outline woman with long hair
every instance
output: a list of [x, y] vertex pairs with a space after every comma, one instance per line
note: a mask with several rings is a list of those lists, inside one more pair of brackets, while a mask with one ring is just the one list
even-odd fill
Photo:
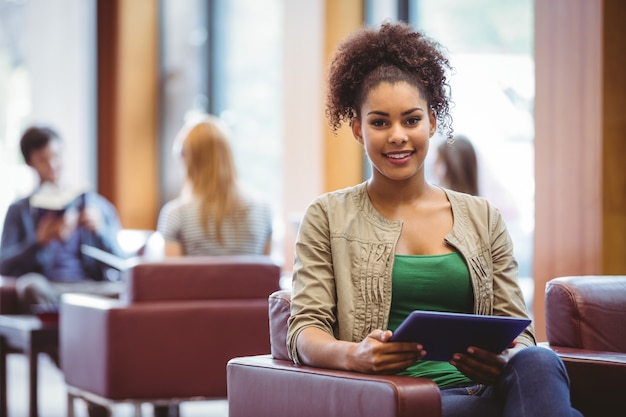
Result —
[[160, 213], [157, 228], [165, 240], [165, 256], [177, 256], [186, 255], [197, 256], [262, 254], [269, 255], [271, 250], [272, 218], [269, 204], [244, 190], [238, 183], [235, 164], [226, 129], [217, 117], [210, 115], [204, 115], [185, 124], [176, 137], [174, 144], [174, 153], [181, 158], [185, 173], [185, 180], [179, 197], [165, 204]]
[[452, 139], [441, 143], [437, 148], [436, 159], [434, 169], [435, 175], [440, 186], [453, 190], [473, 195], [479, 195], [478, 176], [478, 164], [476, 152], [470, 140], [465, 135], [455, 135]]

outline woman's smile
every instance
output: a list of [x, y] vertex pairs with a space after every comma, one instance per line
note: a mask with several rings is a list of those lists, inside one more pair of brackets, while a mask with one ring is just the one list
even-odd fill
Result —
[[396, 151], [382, 154], [387, 158], [387, 160], [393, 164], [402, 165], [409, 161], [411, 157], [416, 153], [413, 149], [409, 151]]

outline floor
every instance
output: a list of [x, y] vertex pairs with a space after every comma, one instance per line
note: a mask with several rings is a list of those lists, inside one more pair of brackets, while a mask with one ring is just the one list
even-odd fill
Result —
[[[40, 417], [65, 417], [67, 413], [67, 401], [65, 384], [61, 372], [46, 355], [40, 355], [39, 362], [39, 405]], [[8, 407], [9, 417], [28, 417], [28, 383], [27, 360], [26, 356], [18, 354], [9, 354], [7, 361], [8, 383]], [[214, 400], [212, 401], [197, 401], [180, 404], [181, 417], [228, 417], [228, 404], [226, 400]], [[134, 417], [134, 408], [128, 404], [120, 404], [113, 407], [113, 417]], [[78, 400], [75, 403], [75, 417], [87, 417], [86, 407], [82, 401]], [[152, 407], [146, 404], [142, 406], [143, 417], [152, 417]]]

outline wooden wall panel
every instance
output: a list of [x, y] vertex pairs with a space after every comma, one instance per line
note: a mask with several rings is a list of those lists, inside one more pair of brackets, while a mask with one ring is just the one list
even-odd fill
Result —
[[118, 0], [98, 0], [97, 5], [97, 135], [98, 191], [115, 204], [115, 176], [112, 174], [118, 170], [115, 156], [117, 147], [115, 137], [117, 122], [115, 108], [117, 78], [117, 20]]
[[158, 138], [157, 126], [158, 92], [157, 32], [158, 14], [157, 0], [99, 0], [98, 5], [98, 36], [99, 58], [98, 71], [99, 115], [98, 119], [99, 147], [99, 190], [117, 206], [123, 227], [155, 229], [158, 212], [157, 142]]
[[603, 91], [608, 92], [603, 97], [603, 130], [604, 144], [602, 157], [603, 165], [603, 229], [604, 241], [602, 262], [604, 274], [624, 274], [626, 270], [626, 173], [626, 114], [626, 79], [623, 74], [626, 66], [626, 3], [622, 0], [605, 0], [603, 16], [605, 27], [603, 34]]
[[601, 112], [601, 64], [600, 60], [601, 40], [601, 5], [599, 1], [576, 0], [537, 0], [535, 12], [535, 37], [536, 93], [535, 116], [536, 131], [535, 148], [536, 205], [534, 263], [535, 292], [533, 306], [538, 339], [545, 339], [544, 309], [543, 298], [546, 282], [555, 276], [599, 273], [601, 248], [601, 174], [599, 164], [602, 143], [600, 118]]
[[[618, 19], [605, 20], [608, 4], [618, 5], [619, 0], [535, 0], [535, 63], [536, 67], [535, 140], [535, 177], [536, 184], [534, 269], [535, 291], [533, 304], [535, 324], [539, 340], [545, 340], [544, 300], [545, 282], [559, 276], [626, 272], [624, 265], [624, 215], [623, 186], [626, 173], [615, 161], [623, 158], [623, 126], [620, 138], [611, 138], [607, 125], [624, 125], [623, 101], [624, 81], [616, 83], [607, 79], [607, 72], [623, 68], [623, 55], [616, 50], [625, 46], [623, 39], [617, 41], [608, 49], [606, 37], [615, 30], [623, 34], [624, 23]], [[608, 110], [606, 106], [622, 102], [619, 114]], [[622, 191], [617, 203], [609, 202], [621, 184]]]
[[[328, 127], [327, 119], [324, 119], [325, 132], [324, 141], [324, 191], [330, 191], [357, 184], [363, 181], [363, 148], [353, 137], [351, 130], [348, 126], [344, 126], [334, 135]], [[325, 47], [326, 55], [324, 77], [324, 103], [325, 105], [326, 78], [328, 66], [333, 53], [340, 42], [352, 32], [363, 25], [364, 13], [362, 0], [344, 0], [340, 1], [326, 0], [326, 32]]]

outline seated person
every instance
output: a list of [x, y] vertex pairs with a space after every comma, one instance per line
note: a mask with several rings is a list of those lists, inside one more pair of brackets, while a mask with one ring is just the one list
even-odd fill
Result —
[[385, 23], [377, 28], [361, 28], [343, 41], [335, 53], [329, 70], [326, 114], [333, 131], [348, 122], [355, 138], [364, 148], [373, 169], [369, 179], [358, 185], [327, 193], [315, 199], [306, 210], [298, 234], [294, 264], [291, 314], [288, 324], [287, 345], [291, 359], [297, 364], [372, 374], [398, 374], [432, 379], [440, 388], [442, 417], [493, 417], [546, 416], [581, 417], [581, 413], [571, 407], [568, 372], [554, 351], [537, 346], [532, 325], [525, 329], [508, 348], [498, 354], [473, 346], [453, 354], [447, 361], [424, 360], [426, 349], [419, 343], [389, 341], [395, 330], [413, 310], [423, 310], [518, 317], [529, 317], [517, 279], [517, 263], [506, 225], [495, 207], [482, 198], [436, 186], [426, 181], [424, 165], [431, 139], [438, 129], [447, 136], [451, 136], [450, 98], [446, 77], [451, 68], [440, 44], [404, 23]]
[[[269, 204], [244, 191], [237, 183], [235, 164], [225, 128], [215, 116], [205, 115], [186, 124], [179, 132], [174, 143], [174, 154], [182, 160], [185, 171], [185, 182], [179, 197], [167, 203], [160, 212], [157, 229], [162, 234], [165, 241], [165, 256], [265, 255], [269, 255], [271, 251], [272, 225], [272, 216]], [[154, 406], [154, 417], [176, 417], [180, 414], [177, 406]]]
[[174, 153], [181, 158], [184, 165], [186, 178], [182, 191], [179, 197], [169, 202], [163, 207], [159, 216], [157, 229], [165, 239], [165, 256], [178, 256], [183, 255], [198, 256], [271, 254], [272, 216], [269, 204], [245, 191], [237, 183], [235, 165], [225, 129], [215, 116], [206, 115], [185, 125], [178, 134], [174, 144]]
[[470, 140], [465, 135], [455, 135], [451, 141], [444, 141], [437, 147], [434, 168], [434, 173], [439, 185], [445, 188], [473, 195], [479, 195], [478, 168], [478, 162], [475, 150]]
[[[121, 255], [116, 239], [120, 225], [115, 208], [103, 197], [95, 193], [87, 192], [78, 207], [68, 209], [60, 216], [53, 212], [42, 212], [31, 206], [30, 196], [14, 202], [7, 211], [0, 246], [0, 274], [17, 277], [16, 286], [21, 306], [24, 312], [33, 312], [33, 308], [40, 307], [56, 308], [62, 293], [72, 291], [116, 295], [119, 291], [120, 284], [108, 281], [104, 266], [93, 259], [82, 255], [80, 246], [86, 244]], [[59, 135], [49, 127], [30, 127], [23, 134], [20, 145], [25, 162], [36, 171], [41, 187], [63, 187], [60, 180], [62, 167], [61, 149], [62, 145]]]
[[[116, 239], [120, 225], [115, 207], [103, 197], [95, 193], [87, 192], [80, 198], [80, 202], [76, 207], [68, 208], [61, 216], [52, 211], [42, 212], [31, 205], [31, 196], [16, 201], [9, 208], [6, 215], [0, 243], [0, 274], [17, 277], [16, 286], [21, 310], [26, 313], [33, 313], [38, 308], [57, 309], [61, 294], [65, 292], [81, 292], [117, 296], [121, 289], [121, 283], [107, 280], [106, 268], [97, 261], [82, 254], [80, 247], [84, 243], [118, 255], [122, 254]], [[27, 128], [20, 141], [20, 146], [25, 162], [36, 171], [39, 179], [39, 191], [43, 187], [64, 189], [61, 183], [62, 160], [61, 155], [62, 142], [58, 134], [49, 127], [34, 127]], [[87, 403], [90, 417], [110, 415], [109, 409], [92, 403]], [[51, 357], [58, 363], [57, 354]]]

